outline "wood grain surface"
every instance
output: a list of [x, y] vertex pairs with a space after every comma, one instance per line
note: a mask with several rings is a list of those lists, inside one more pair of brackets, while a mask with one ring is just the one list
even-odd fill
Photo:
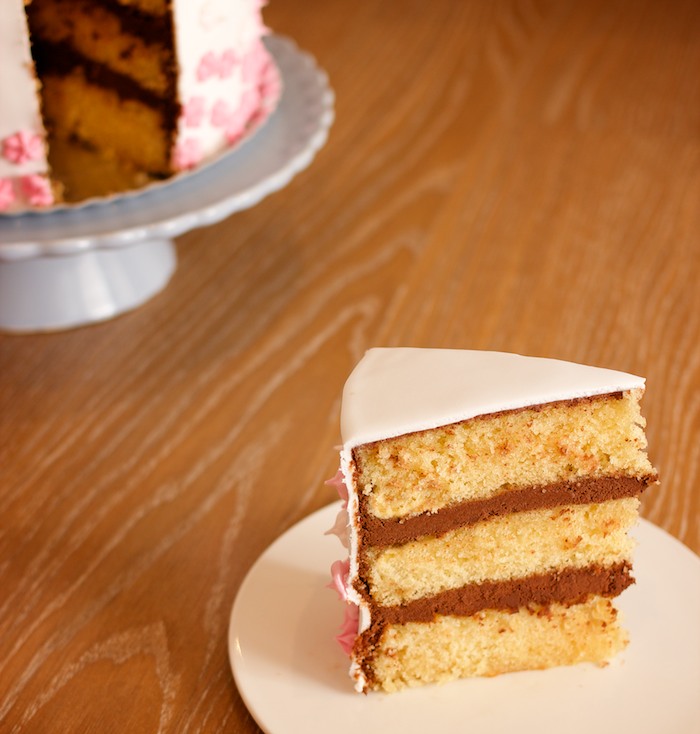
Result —
[[644, 404], [652, 459], [662, 480], [643, 500], [643, 514], [700, 553], [700, 5], [696, 2], [582, 2], [273, 0], [265, 13], [268, 24], [314, 54], [328, 72], [337, 96], [336, 119], [329, 141], [308, 170], [254, 208], [178, 239], [179, 267], [167, 290], [137, 311], [100, 325], [51, 335], [0, 336], [0, 732], [252, 732], [258, 729], [237, 693], [227, 660], [226, 635], [230, 608], [246, 571], [271, 541], [301, 518], [335, 498], [322, 481], [335, 472], [340, 392], [346, 376], [367, 347], [375, 345], [484, 348], [544, 355], [634, 372], [648, 377]]

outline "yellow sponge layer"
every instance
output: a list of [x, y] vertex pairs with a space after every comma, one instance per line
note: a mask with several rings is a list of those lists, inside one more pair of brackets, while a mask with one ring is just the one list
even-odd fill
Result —
[[474, 419], [433, 430], [414, 433], [361, 446], [355, 449], [359, 487], [365, 498], [367, 512], [379, 518], [405, 517], [436, 510], [455, 503], [491, 497], [510, 489], [587, 477], [628, 475], [640, 477], [654, 473], [646, 455], [645, 422], [639, 407], [640, 390], [626, 392], [622, 398], [607, 396], [568, 404], [556, 403], [537, 409], [524, 409]]
[[164, 97], [168, 89], [169, 80], [166, 68], [173, 63], [172, 53], [164, 45], [148, 43], [138, 36], [127, 33], [123, 30], [119, 18], [100, 6], [87, 5], [79, 0], [63, 0], [59, 3], [32, 0], [31, 6], [32, 34], [33, 38], [55, 43], [66, 42], [77, 52], [89, 59], [105, 65], [112, 70], [131, 78], [145, 88]]
[[440, 537], [429, 537], [386, 548], [367, 548], [364, 556], [369, 565], [368, 574], [370, 594], [375, 601], [384, 606], [397, 605], [443, 591], [486, 580], [501, 581], [568, 568], [581, 568], [591, 565], [608, 566], [631, 559], [634, 543], [626, 531], [637, 521], [639, 501], [636, 497], [594, 504], [515, 513], [453, 530]]
[[163, 119], [159, 112], [138, 101], [129, 99], [123, 100], [114, 91], [89, 84], [80, 70], [76, 70], [69, 75], [61, 77], [48, 76], [43, 79], [44, 95], [44, 113], [48, 119], [51, 135], [59, 139], [75, 138], [102, 151], [124, 163], [152, 174], [166, 175], [172, 172], [169, 144], [163, 130]]
[[583, 662], [605, 663], [627, 645], [627, 636], [617, 623], [617, 611], [609, 600], [593, 595], [587, 602], [569, 607], [554, 605], [539, 609], [522, 608], [516, 613], [487, 610], [466, 618], [441, 616], [433, 624], [411, 623], [389, 626], [384, 632], [374, 659], [374, 688], [392, 692], [408, 686], [444, 682], [461, 677], [490, 676], [521, 670], [546, 668]]

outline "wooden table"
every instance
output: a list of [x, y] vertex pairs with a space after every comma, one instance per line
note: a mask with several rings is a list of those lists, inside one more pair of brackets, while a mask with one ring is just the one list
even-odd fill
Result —
[[0, 337], [0, 662], [0, 731], [9, 732], [246, 732], [258, 730], [235, 689], [227, 658], [226, 637], [230, 608], [246, 571], [270, 542], [297, 521], [335, 498], [322, 481], [335, 472], [340, 392], [346, 376], [368, 346], [395, 345], [497, 349], [561, 358], [644, 374], [649, 381], [644, 401], [651, 455], [663, 482], [643, 500], [643, 514], [698, 552], [700, 536], [700, 7], [697, 2], [390, 2], [375, 0], [271, 0], [266, 22], [316, 55], [337, 93], [337, 118], [328, 143], [308, 170], [250, 211], [179, 238], [179, 268], [167, 290], [137, 311], [103, 324], [60, 334]]

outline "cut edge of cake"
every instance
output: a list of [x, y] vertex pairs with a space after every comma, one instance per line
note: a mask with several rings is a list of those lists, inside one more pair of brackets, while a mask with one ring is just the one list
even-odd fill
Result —
[[13, 213], [130, 191], [198, 167], [237, 144], [269, 116], [281, 93], [281, 77], [261, 39], [269, 32], [261, 20], [261, 0], [238, 0], [227, 5], [206, 0], [122, 3], [111, 0], [27, 0], [9, 0], [0, 34], [0, 88], [10, 92], [0, 95], [0, 213]]
[[[351, 670], [358, 692], [380, 687], [389, 690], [422, 683], [419, 677], [385, 685], [376, 682], [367, 660], [383, 648], [387, 659], [414, 660], [398, 640], [413, 624], [415, 635], [457, 619], [456, 630], [480, 615], [503, 614], [522, 617], [520, 629], [530, 629], [533, 640], [551, 626], [550, 607], [559, 603], [558, 615], [566, 622], [576, 615], [590, 627], [589, 647], [579, 649], [563, 631], [559, 649], [542, 662], [534, 649], [529, 656], [516, 652], [521, 641], [515, 632], [501, 648], [510, 651], [503, 661], [482, 653], [479, 664], [434, 673], [428, 682], [587, 661], [605, 663], [627, 644], [611, 600], [632, 582], [632, 546], [626, 533], [638, 517], [638, 496], [658, 478], [647, 458], [644, 424], [638, 405], [646, 383], [643, 378], [621, 372], [555, 360], [495, 352], [379, 348], [369, 350], [347, 380], [343, 394], [341, 467], [334, 482], [345, 502], [334, 532], [345, 536], [350, 558], [343, 564], [334, 564], [334, 584], [347, 604], [346, 618], [339, 641], [351, 658]], [[432, 467], [453, 442], [484, 441], [483, 432], [491, 429], [545, 433], [549, 411], [566, 416], [573, 409], [613, 431], [619, 420], [629, 424], [597, 458], [586, 453], [591, 437], [584, 435], [569, 464], [557, 469], [557, 444], [549, 435], [549, 454], [539, 461], [554, 464], [554, 478], [535, 488], [517, 486], [518, 466], [502, 468], [496, 456], [493, 487], [480, 488], [483, 495], [466, 499], [452, 487], [439, 502], [405, 509], [395, 517], [368, 515], [368, 490], [358, 490], [358, 454], [369, 445], [405, 467], [411, 441], [428, 441], [436, 430], [443, 429]], [[559, 527], [563, 553], [542, 550], [538, 563], [516, 559], [518, 543], [511, 557], [498, 558], [495, 567], [516, 569], [513, 577], [494, 578], [493, 569], [477, 570], [463, 558], [472, 558], [491, 533], [507, 537], [509, 518], [517, 516], [518, 529]], [[420, 583], [404, 596], [393, 596], [406, 563], [413, 564], [415, 575], [433, 583], [426, 598]], [[596, 538], [614, 525], [616, 535], [606, 556]], [[441, 557], [442, 569], [419, 564], [422, 544], [430, 548], [427, 558]], [[583, 547], [597, 549], [600, 562], [586, 565]], [[388, 478], [396, 485], [389, 498], [402, 494], [399, 478]], [[373, 600], [383, 584], [386, 605]], [[412, 490], [420, 485], [416, 468], [412, 467]], [[368, 552], [371, 548], [376, 566], [370, 575]], [[428, 477], [426, 495], [440, 482]], [[437, 658], [440, 639], [430, 655]], [[476, 426], [476, 438], [465, 435]], [[508, 628], [500, 625], [505, 641]], [[458, 614], [441, 614], [459, 608]]]

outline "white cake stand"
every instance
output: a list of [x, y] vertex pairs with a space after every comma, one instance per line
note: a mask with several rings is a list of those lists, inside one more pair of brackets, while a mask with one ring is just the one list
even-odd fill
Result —
[[333, 93], [324, 72], [318, 68], [313, 58], [282, 37], [272, 35], [266, 42], [281, 72], [283, 92], [275, 112], [249, 140], [202, 169], [131, 195], [100, 200], [81, 206], [0, 217], [0, 330], [19, 332], [31, 332], [67, 329], [107, 319], [139, 306], [166, 286], [177, 265], [173, 238], [189, 230], [221, 221], [235, 212], [251, 207], [269, 194], [285, 186], [299, 172], [308, 166], [325, 141], [333, 118]]

